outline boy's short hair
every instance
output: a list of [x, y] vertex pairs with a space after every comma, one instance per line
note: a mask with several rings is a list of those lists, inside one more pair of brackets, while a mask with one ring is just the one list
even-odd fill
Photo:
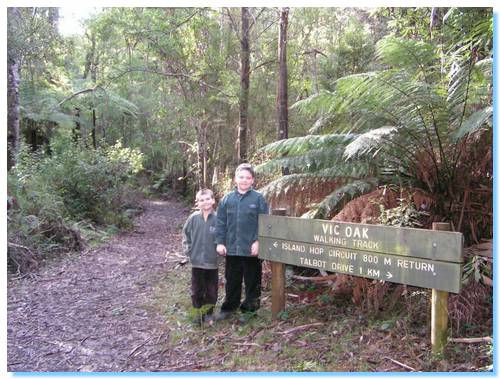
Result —
[[252, 176], [253, 177], [255, 177], [255, 173], [254, 169], [252, 165], [248, 163], [242, 163], [237, 167], [235, 171], [235, 175], [237, 175], [239, 171], [245, 170], [249, 172]]
[[213, 200], [214, 198], [214, 194], [212, 190], [205, 188], [200, 190], [196, 193], [196, 200], [198, 200], [200, 196], [205, 195], [210, 195]]

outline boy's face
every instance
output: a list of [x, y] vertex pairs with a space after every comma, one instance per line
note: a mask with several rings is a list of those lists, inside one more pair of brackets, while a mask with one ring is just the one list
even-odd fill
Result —
[[215, 201], [210, 194], [204, 194], [197, 197], [197, 205], [199, 209], [203, 211], [207, 211], [212, 210], [215, 203]]
[[254, 178], [251, 173], [247, 170], [243, 169], [243, 170], [238, 171], [235, 176], [235, 180], [237, 187], [238, 191], [242, 193], [248, 191], [253, 184], [254, 182]]

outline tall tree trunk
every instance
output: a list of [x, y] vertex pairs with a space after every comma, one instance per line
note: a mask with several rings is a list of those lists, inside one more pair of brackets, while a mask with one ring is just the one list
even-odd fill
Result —
[[[15, 47], [10, 43], [7, 46], [7, 103], [8, 107], [7, 124], [7, 169], [10, 170], [16, 163], [20, 145], [20, 105], [19, 94], [20, 74], [19, 57]], [[16, 37], [21, 18], [19, 13], [19, 9], [15, 7], [7, 7], [8, 21], [7, 31], [9, 42], [14, 41]]]
[[249, 86], [250, 76], [250, 60], [249, 37], [249, 13], [248, 8], [243, 7], [241, 10], [241, 51], [240, 56], [241, 60], [240, 83], [239, 116], [238, 142], [237, 146], [238, 164], [247, 160], [247, 141], [248, 119]]
[[49, 8], [48, 9], [48, 21], [49, 23], [56, 33], [58, 32], [59, 20], [59, 8], [55, 7], [51, 7]]
[[8, 89], [7, 93], [8, 111], [8, 134], [7, 138], [8, 146], [8, 150], [7, 169], [9, 170], [16, 164], [20, 143], [20, 115], [19, 92], [19, 84], [20, 80], [19, 73], [19, 63], [13, 58], [9, 56], [7, 65], [8, 77]]
[[95, 39], [95, 35], [93, 34], [89, 37], [86, 33], [87, 38], [91, 38], [90, 39], [91, 45], [90, 49], [86, 54], [84, 71], [83, 75], [83, 79], [87, 79], [92, 69], [94, 59], [95, 51], [95, 47], [96, 43]]
[[199, 123], [197, 127], [198, 145], [197, 153], [198, 157], [198, 165], [199, 169], [198, 182], [199, 189], [206, 188], [207, 186], [207, 129], [208, 123], [204, 120]]
[[76, 107], [74, 108], [75, 122], [73, 130], [72, 128], [72, 134], [74, 144], [78, 144], [81, 138], [81, 125], [79, 121], [80, 119], [80, 109]]
[[94, 108], [92, 111], [92, 128], [91, 132], [92, 144], [94, 149], [97, 149], [96, 130], [96, 111]]
[[[287, 70], [287, 62], [286, 55], [288, 16], [289, 8], [281, 8], [280, 14], [279, 35], [279, 43], [278, 47], [279, 53], [279, 79], [278, 86], [277, 105], [278, 127], [277, 139], [279, 140], [288, 138], [288, 93]], [[283, 175], [287, 175], [289, 171], [287, 167], [283, 167], [282, 170]]]
[[[96, 41], [95, 36], [93, 33], [90, 38], [91, 42], [91, 49], [87, 52], [85, 60], [85, 66], [83, 75], [83, 79], [87, 79], [89, 76], [94, 84], [95, 85], [97, 81], [97, 69], [99, 62], [99, 56], [96, 57]], [[97, 149], [97, 138], [96, 123], [97, 117], [95, 108], [96, 104], [94, 103], [92, 107], [92, 128], [91, 133], [92, 145], [94, 149]]]

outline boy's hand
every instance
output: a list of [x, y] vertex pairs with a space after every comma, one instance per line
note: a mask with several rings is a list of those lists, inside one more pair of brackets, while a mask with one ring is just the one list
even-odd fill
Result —
[[259, 241], [255, 241], [251, 246], [251, 256], [258, 256], [259, 252]]
[[216, 250], [218, 254], [222, 256], [226, 256], [227, 255], [227, 251], [225, 245], [221, 244], [217, 244]]

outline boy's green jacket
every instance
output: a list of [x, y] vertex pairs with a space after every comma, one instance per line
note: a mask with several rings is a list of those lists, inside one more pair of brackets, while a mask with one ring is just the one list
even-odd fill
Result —
[[252, 189], [241, 195], [236, 189], [225, 195], [219, 204], [217, 211], [216, 243], [225, 245], [227, 250], [227, 255], [246, 256], [250, 256], [251, 245], [258, 239], [258, 214], [268, 214], [268, 206], [265, 199], [262, 194]]
[[192, 267], [206, 269], [218, 269], [218, 255], [216, 251], [215, 237], [216, 225], [216, 212], [211, 212], [208, 217], [206, 222], [201, 211], [196, 211], [190, 215], [184, 225], [182, 233], [182, 241], [184, 254], [188, 257]]

